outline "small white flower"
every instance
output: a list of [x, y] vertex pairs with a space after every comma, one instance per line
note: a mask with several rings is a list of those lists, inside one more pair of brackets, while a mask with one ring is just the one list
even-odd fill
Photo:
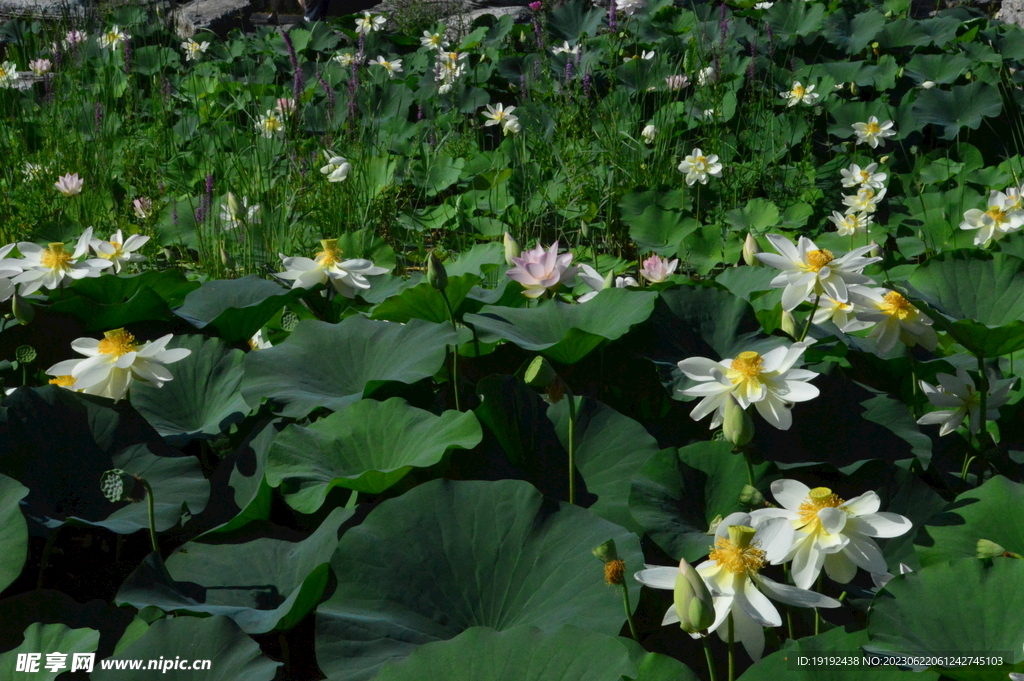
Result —
[[553, 54], [566, 54], [575, 55], [580, 53], [580, 45], [570, 46], [569, 41], [563, 41], [562, 46], [557, 46], [551, 49]]
[[845, 82], [842, 82], [834, 84], [833, 89], [836, 91], [842, 90], [846, 87], [846, 83]]
[[322, 152], [328, 160], [327, 165], [320, 168], [320, 172], [327, 176], [328, 182], [340, 182], [346, 179], [351, 169], [351, 163], [344, 158], [327, 151]]
[[851, 213], [843, 214], [833, 210], [832, 216], [828, 218], [837, 228], [837, 233], [841, 236], [850, 236], [867, 233], [868, 229], [873, 222], [873, 218], [868, 213]]
[[248, 342], [248, 344], [251, 350], [260, 350], [270, 348], [274, 346], [268, 340], [264, 339], [262, 330], [260, 328]]
[[627, 15], [631, 16], [642, 10], [647, 6], [647, 0], [615, 0], [617, 11], [625, 13]]
[[615, 279], [615, 288], [638, 287], [639, 285], [636, 279], [630, 276], [617, 276]]
[[640, 58], [648, 61], [653, 60], [655, 56], [655, 52], [653, 51], [642, 51]]
[[394, 78], [396, 73], [402, 73], [403, 71], [401, 58], [390, 61], [386, 60], [384, 56], [382, 55], [377, 58], [370, 61], [369, 65], [378, 65], [384, 68], [388, 72], [389, 78]]
[[59, 362], [46, 370], [47, 374], [62, 377], [70, 375], [76, 381], [68, 388], [91, 394], [110, 398], [117, 401], [123, 398], [135, 380], [160, 387], [174, 378], [165, 365], [180, 361], [192, 353], [187, 349], [165, 349], [173, 335], [168, 334], [154, 341], [137, 344], [133, 335], [122, 328], [105, 332], [103, 340], [80, 338], [72, 342], [72, 348], [81, 355], [85, 355], [85, 359], [75, 359]]
[[425, 30], [423, 33], [423, 37], [420, 38], [421, 46], [430, 49], [442, 50], [448, 47], [449, 43], [443, 37], [442, 33], [433, 33]]
[[921, 83], [920, 86], [923, 89], [931, 89], [935, 87], [936, 83], [933, 81], [928, 80]]
[[804, 86], [797, 80], [790, 90], [781, 93], [782, 97], [788, 100], [787, 107], [793, 107], [800, 103], [808, 105], [813, 105], [820, 98], [819, 94], [813, 92], [815, 85]]
[[709, 66], [702, 69], [698, 72], [698, 85], [705, 86], [712, 82], [715, 78], [716, 74], [713, 66]]
[[44, 165], [30, 162], [25, 162], [22, 169], [23, 175], [28, 179], [35, 179], [39, 177], [44, 170]]
[[278, 111], [268, 109], [264, 115], [260, 116], [255, 124], [256, 129], [264, 138], [283, 137], [285, 133], [285, 123]]
[[286, 270], [276, 275], [282, 279], [293, 280], [292, 288], [311, 288], [316, 285], [330, 283], [337, 292], [346, 297], [353, 298], [358, 291], [370, 289], [370, 284], [366, 277], [385, 274], [389, 271], [385, 268], [375, 266], [371, 261], [364, 259], [343, 259], [342, 251], [337, 245], [337, 239], [325, 239], [320, 242], [324, 250], [317, 253], [314, 259], [302, 257], [289, 257], [279, 254]]
[[120, 29], [119, 25], [114, 25], [113, 27], [101, 35], [99, 39], [99, 44], [105, 49], [114, 50], [119, 48], [123, 42], [131, 38], [127, 33]]
[[4, 260], [0, 266], [5, 267], [9, 265], [19, 267], [23, 271], [12, 279], [13, 284], [21, 284], [20, 295], [28, 295], [44, 287], [51, 290], [61, 286], [65, 278], [76, 279], [98, 277], [103, 270], [113, 265], [112, 261], [101, 259], [80, 260], [88, 253], [93, 231], [90, 226], [80, 237], [73, 252], [69, 253], [65, 251], [65, 244], [58, 242], [51, 243], [45, 248], [29, 242], [18, 242], [18, 249], [23, 257], [19, 260]]
[[[977, 389], [973, 379], [964, 368], [958, 368], [955, 376], [940, 372], [936, 376], [939, 382], [938, 388], [920, 379], [919, 384], [932, 406], [945, 408], [924, 415], [916, 422], [921, 425], [942, 424], [939, 435], [944, 436], [954, 432], [968, 417], [970, 433], [976, 434], [980, 427], [980, 418], [981, 394]], [[989, 392], [986, 398], [986, 418], [992, 420], [999, 419], [999, 408], [1009, 400], [1009, 392], [1018, 379], [1012, 378], [1003, 380], [990, 380]]]
[[754, 5], [754, 9], [763, 10], [769, 9], [773, 6], [774, 2], [765, 1], [759, 2]]
[[72, 30], [66, 33], [64, 41], [65, 46], [72, 49], [85, 42], [88, 36], [85, 32], [78, 30]]
[[723, 166], [719, 162], [719, 158], [716, 154], [705, 155], [701, 149], [695, 148], [678, 166], [679, 172], [684, 173], [687, 185], [691, 186], [697, 182], [707, 184], [709, 176], [721, 177]]
[[750, 514], [754, 526], [781, 518], [789, 521], [796, 532], [792, 546], [781, 562], [792, 561], [791, 573], [798, 588], [811, 588], [823, 568], [830, 578], [841, 584], [850, 583], [859, 567], [872, 574], [886, 574], [886, 562], [873, 538], [889, 538], [903, 535], [914, 527], [908, 518], [894, 513], [879, 512], [880, 498], [873, 490], [847, 501], [832, 493], [831, 489], [823, 487], [811, 489], [799, 481], [784, 479], [771, 483], [772, 493], [781, 508], [757, 509]]
[[369, 11], [364, 11], [361, 18], [356, 19], [355, 24], [357, 33], [365, 34], [381, 30], [386, 23], [386, 18], [381, 15], [371, 15]]
[[843, 177], [842, 186], [848, 188], [858, 186], [876, 189], [883, 189], [887, 178], [887, 174], [876, 172], [878, 165], [877, 163], [872, 163], [861, 169], [858, 164], [853, 164], [847, 169], [841, 169], [841, 174]]
[[335, 55], [332, 59], [337, 62], [341, 65], [346, 67], [352, 65], [356, 59], [356, 55], [351, 52], [341, 52]]
[[641, 132], [641, 135], [647, 144], [652, 144], [658, 132], [656, 127], [651, 124], [646, 125]]
[[753, 403], [764, 419], [780, 430], [788, 430], [792, 424], [790, 409], [793, 403], [811, 400], [819, 395], [819, 389], [807, 382], [817, 377], [817, 373], [797, 368], [807, 347], [807, 343], [795, 343], [789, 347], [780, 346], [763, 355], [753, 351], [740, 352], [735, 358], [728, 358], [718, 362], [702, 357], [689, 358], [678, 363], [679, 369], [688, 377], [701, 383], [680, 392], [685, 395], [704, 397], [689, 414], [696, 422], [714, 412], [710, 427], [717, 428], [724, 419], [726, 402], [732, 396], [743, 410]]
[[859, 122], [852, 125], [858, 144], [862, 142], [867, 143], [871, 148], [876, 148], [888, 137], [894, 136], [897, 133], [893, 129], [893, 121], [889, 120], [881, 124], [876, 116], [870, 116], [868, 122]]
[[138, 197], [133, 202], [133, 209], [136, 216], [143, 220], [148, 218], [152, 214], [153, 204], [152, 199], [145, 197]]
[[181, 48], [185, 51], [186, 61], [197, 60], [205, 53], [210, 45], [209, 41], [204, 41], [200, 44], [194, 40], [187, 40], [181, 43]]
[[133, 252], [141, 248], [151, 237], [137, 234], [129, 236], [127, 240], [123, 239], [122, 231], [119, 229], [111, 236], [109, 242], [94, 238], [90, 240], [90, 245], [97, 257], [108, 260], [113, 264], [113, 271], [118, 274], [124, 265], [131, 262], [141, 262], [146, 260], [146, 256]]
[[877, 338], [877, 348], [882, 353], [887, 353], [894, 348], [897, 342], [902, 342], [909, 347], [919, 344], [929, 350], [934, 351], [937, 344], [937, 335], [931, 326], [933, 322], [898, 292], [884, 289], [869, 289], [862, 286], [850, 291], [850, 300], [855, 306], [857, 320], [874, 324], [868, 338]]
[[848, 196], [844, 196], [843, 203], [847, 206], [846, 213], [872, 213], [876, 211], [879, 203], [886, 193], [887, 189], [876, 190], [867, 186], [862, 186], [858, 191], [856, 195]]
[[987, 209], [983, 211], [979, 209], [969, 209], [964, 214], [964, 219], [959, 226], [961, 230], [978, 230], [974, 240], [975, 246], [986, 247], [994, 240], [1000, 239], [1007, 234], [1018, 230], [1024, 223], [1024, 212], [1020, 208], [1020, 196], [1014, 187], [1012, 197], [994, 190], [990, 192]]
[[498, 103], [495, 107], [488, 103], [486, 106], [487, 111], [481, 113], [484, 117], [488, 119], [484, 124], [485, 127], [496, 125], [501, 125], [504, 133], [517, 133], [522, 129], [516, 116], [510, 113], [517, 107], [513, 106], [505, 107], [502, 103]]

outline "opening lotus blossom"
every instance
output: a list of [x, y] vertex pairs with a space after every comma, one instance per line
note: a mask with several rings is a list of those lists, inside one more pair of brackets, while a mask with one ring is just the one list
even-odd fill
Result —
[[302, 257], [289, 257], [279, 254], [286, 270], [278, 274], [280, 278], [293, 281], [292, 288], [311, 288], [316, 285], [330, 283], [336, 292], [348, 298], [354, 298], [359, 291], [367, 290], [372, 286], [366, 277], [386, 274], [389, 270], [383, 267], [375, 266], [370, 260], [359, 258], [345, 259], [336, 239], [325, 239], [320, 242], [323, 250], [317, 252], [314, 259]]
[[571, 265], [573, 253], [558, 254], [559, 244], [556, 240], [546, 252], [539, 244], [533, 249], [525, 251], [518, 257], [510, 258], [515, 266], [506, 272], [507, 276], [524, 287], [523, 295], [529, 298], [538, 298], [548, 291], [556, 289], [561, 285], [570, 283], [577, 274], [577, 268]]
[[[980, 430], [981, 416], [981, 393], [976, 387], [974, 380], [964, 368], [958, 368], [955, 376], [945, 373], [937, 373], [938, 387], [920, 379], [919, 385], [932, 406], [940, 407], [939, 410], [926, 414], [917, 420], [918, 424], [924, 425], [941, 424], [939, 434], [941, 438], [955, 431], [964, 421], [968, 419], [970, 433], [975, 434]], [[999, 416], [998, 409], [1009, 401], [1010, 391], [1018, 379], [1012, 378], [1003, 380], [990, 379], [989, 393], [986, 397], [986, 419], [996, 420]]]
[[1005, 235], [1018, 230], [1024, 223], [1024, 211], [1020, 207], [1020, 199], [1018, 195], [1009, 196], [993, 189], [990, 193], [986, 210], [970, 209], [964, 213], [964, 218], [959, 227], [963, 230], [977, 230], [974, 240], [975, 245], [981, 247], [988, 247], [992, 241], [1001, 239]]
[[825, 295], [841, 302], [848, 302], [848, 286], [852, 284], [866, 284], [872, 280], [861, 272], [867, 265], [880, 261], [881, 257], [863, 257], [874, 247], [870, 245], [855, 249], [838, 258], [826, 250], [817, 248], [813, 241], [801, 236], [796, 247], [782, 235], [770, 234], [766, 237], [779, 254], [759, 253], [754, 256], [764, 263], [783, 271], [770, 282], [776, 288], [784, 287], [782, 306], [784, 310], [791, 311], [813, 295]]
[[687, 185], [691, 186], [697, 182], [707, 184], [709, 176], [720, 177], [723, 167], [717, 155], [713, 154], [707, 155], [699, 148], [695, 148], [690, 155], [686, 156], [678, 167], [679, 172], [684, 174]]
[[88, 252], [92, 237], [92, 228], [88, 228], [79, 239], [74, 250], [68, 253], [63, 242], [51, 243], [45, 248], [31, 242], [19, 242], [17, 246], [23, 257], [15, 262], [4, 261], [4, 265], [11, 262], [23, 271], [13, 278], [12, 282], [20, 285], [21, 295], [28, 295], [35, 292], [41, 288], [54, 289], [61, 285], [66, 278], [76, 279], [100, 276], [102, 270], [113, 266], [113, 262], [106, 259], [81, 260]]

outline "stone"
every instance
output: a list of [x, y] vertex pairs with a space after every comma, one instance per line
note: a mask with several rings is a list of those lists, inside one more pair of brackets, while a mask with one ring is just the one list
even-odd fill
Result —
[[254, 11], [252, 0], [193, 0], [175, 10], [176, 31], [184, 39], [191, 38], [198, 29], [208, 30], [222, 37], [236, 27], [246, 32], [252, 29], [250, 18]]
[[6, 20], [14, 18], [40, 18], [49, 19], [80, 18], [85, 16], [85, 8], [80, 2], [72, 0], [0, 0], [0, 20]]

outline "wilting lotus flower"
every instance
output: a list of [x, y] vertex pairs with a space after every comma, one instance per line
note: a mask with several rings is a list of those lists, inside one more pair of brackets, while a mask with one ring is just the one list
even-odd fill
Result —
[[645, 279], [652, 283], [658, 283], [666, 281], [676, 270], [679, 264], [679, 259], [674, 259], [669, 261], [656, 255], [651, 255], [648, 259], [644, 260], [639, 274]]
[[[939, 435], [944, 436], [955, 431], [968, 418], [970, 432], [976, 434], [980, 429], [981, 393], [976, 388], [973, 378], [962, 368], [958, 368], [955, 376], [940, 372], [936, 376], [939, 382], [938, 388], [920, 379], [919, 384], [932, 406], [945, 408], [924, 415], [916, 422], [920, 424], [942, 424]], [[986, 402], [986, 418], [994, 420], [999, 416], [998, 408], [1004, 405], [1009, 399], [1009, 391], [1016, 382], [1016, 378], [1001, 380], [990, 380], [990, 387]]]
[[77, 173], [71, 174], [70, 173], [60, 177], [58, 181], [54, 185], [64, 196], [68, 197], [80, 194], [84, 185], [84, 180], [79, 177]]
[[152, 199], [145, 197], [140, 197], [133, 200], [133, 208], [135, 215], [141, 219], [146, 219], [152, 214], [153, 204]]
[[523, 294], [529, 298], [538, 298], [546, 292], [572, 280], [577, 275], [577, 268], [570, 265], [573, 258], [572, 253], [558, 254], [558, 243], [556, 240], [546, 252], [540, 245], [533, 249], [523, 252], [520, 257], [511, 258], [515, 266], [505, 274], [525, 287]]
[[886, 574], [886, 562], [873, 537], [886, 538], [900, 536], [912, 529], [912, 521], [896, 513], [878, 512], [881, 498], [872, 491], [846, 501], [832, 493], [831, 489], [823, 487], [811, 489], [799, 481], [784, 479], [771, 483], [772, 493], [781, 508], [757, 509], [750, 514], [755, 527], [763, 522], [784, 517], [796, 531], [791, 549], [780, 562], [792, 560], [792, 573], [797, 587], [807, 589], [811, 587], [823, 568], [831, 579], [844, 584], [852, 581], [858, 566], [874, 575]]
[[365, 277], [386, 274], [388, 269], [376, 266], [371, 261], [364, 259], [343, 259], [343, 252], [337, 245], [337, 239], [323, 239], [320, 243], [324, 250], [317, 253], [314, 259], [302, 257], [289, 257], [279, 254], [286, 270], [278, 275], [282, 279], [293, 280], [292, 288], [311, 288], [317, 284], [330, 282], [334, 289], [343, 296], [353, 299], [358, 291], [370, 289], [371, 285]]
[[72, 349], [87, 358], [61, 361], [46, 370], [47, 374], [59, 377], [71, 376], [75, 382], [68, 388], [91, 394], [121, 400], [135, 380], [160, 387], [174, 378], [164, 365], [176, 362], [190, 355], [191, 351], [187, 349], [165, 349], [173, 335], [168, 334], [154, 341], [138, 344], [132, 334], [121, 328], [104, 332], [104, 339], [80, 338], [72, 342]]

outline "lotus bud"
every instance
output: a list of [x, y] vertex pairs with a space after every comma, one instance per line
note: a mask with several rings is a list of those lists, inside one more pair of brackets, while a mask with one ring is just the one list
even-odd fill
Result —
[[889, 155], [885, 155], [879, 159], [879, 164], [882, 165], [886, 164], [889, 159]]
[[20, 324], [27, 325], [32, 322], [35, 316], [35, 311], [34, 307], [30, 301], [15, 293], [12, 299], [12, 312]]
[[715, 622], [715, 613], [712, 596], [704, 580], [684, 558], [680, 563], [675, 583], [674, 594], [674, 606], [680, 621], [681, 628], [688, 633], [693, 634], [706, 631]]
[[113, 503], [125, 501], [137, 502], [145, 498], [145, 489], [139, 477], [120, 469], [111, 469], [102, 474], [100, 484], [103, 495]]
[[760, 266], [763, 264], [754, 256], [763, 251], [752, 234], [748, 233], [745, 240], [742, 252], [742, 258], [745, 264], [749, 266]]
[[602, 289], [609, 289], [614, 287], [614, 282], [615, 278], [614, 274], [614, 270], [609, 270], [604, 279]]
[[525, 382], [532, 387], [539, 388], [546, 388], [558, 380], [557, 374], [548, 361], [542, 356], [537, 356], [531, 363], [527, 369], [524, 378]]
[[19, 364], [30, 364], [37, 358], [37, 352], [31, 345], [21, 345], [15, 351], [15, 357]]
[[448, 285], [448, 278], [446, 270], [442, 262], [433, 251], [428, 255], [427, 270], [427, 277], [428, 281], [433, 288], [443, 293]]
[[872, 249], [867, 253], [871, 257], [881, 257], [882, 253], [881, 248], [875, 240], [872, 240], [871, 243]]
[[513, 267], [515, 264], [512, 259], [520, 256], [521, 250], [519, 243], [507, 232], [505, 232], [503, 238], [505, 261], [509, 267]]
[[232, 192], [228, 192], [226, 199], [231, 216], [238, 218], [241, 214], [241, 206], [234, 194]]
[[709, 529], [707, 530], [706, 534], [712, 536], [716, 535], [719, 526], [723, 519], [723, 516], [719, 514], [714, 517], [709, 525]]
[[229, 269], [233, 269], [235, 266], [235, 262], [233, 257], [227, 251], [222, 244], [220, 247], [220, 258], [224, 266]]
[[754, 434], [754, 425], [752, 419], [731, 394], [727, 399], [725, 406], [723, 424], [723, 431], [725, 438], [737, 448], [745, 446], [752, 438]]
[[976, 554], [978, 559], [1004, 557], [1020, 559], [1021, 557], [1019, 554], [1008, 551], [1002, 546], [996, 543], [986, 539], [979, 539], [976, 546]]
[[758, 489], [748, 484], [743, 486], [743, 488], [739, 496], [739, 503], [753, 507], [762, 507], [766, 506], [765, 502], [765, 498]]
[[791, 311], [783, 310], [782, 313], [780, 327], [783, 331], [793, 339], [797, 339], [797, 327], [795, 318]]

